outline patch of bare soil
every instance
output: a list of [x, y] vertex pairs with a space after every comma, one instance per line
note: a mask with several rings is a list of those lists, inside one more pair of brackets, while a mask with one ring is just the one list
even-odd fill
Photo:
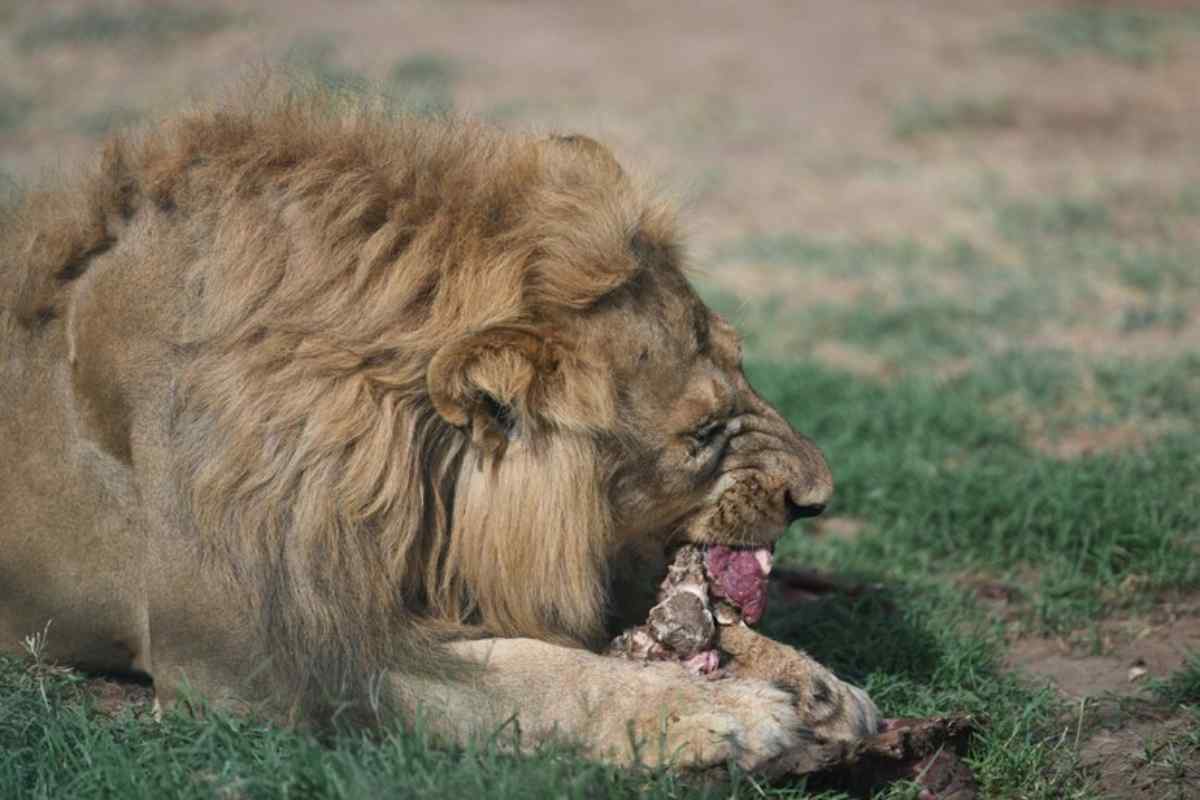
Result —
[[857, 376], [882, 381], [895, 377], [897, 370], [882, 356], [865, 349], [834, 340], [825, 340], [817, 343], [813, 348], [811, 355], [819, 361], [836, 369], [843, 370]]
[[1082, 766], [1095, 777], [1096, 798], [1122, 798], [1200, 798], [1200, 753], [1194, 733], [1197, 720], [1189, 714], [1155, 705], [1142, 691], [1148, 679], [1167, 677], [1183, 665], [1189, 652], [1200, 649], [1200, 604], [1190, 601], [1158, 609], [1148, 616], [1102, 623], [1099, 640], [1084, 644], [1089, 637], [1047, 639], [1035, 638], [1019, 639], [1011, 645], [1005, 665], [1049, 684], [1078, 705], [1074, 726], [1081, 735], [1079, 754]]
[[810, 522], [807, 527], [808, 531], [815, 537], [828, 537], [836, 539], [854, 540], [863, 532], [867, 524], [864, 520], [855, 517], [841, 516], [832, 516], [828, 517], [822, 516]]
[[1032, 442], [1033, 447], [1040, 452], [1062, 460], [1070, 460], [1089, 455], [1140, 449], [1154, 439], [1157, 432], [1144, 425], [1129, 421], [1106, 427], [1093, 427], [1079, 428], [1052, 436], [1042, 435], [1035, 438]]
[[1006, 665], [1049, 683], [1069, 697], [1084, 698], [1104, 695], [1133, 696], [1139, 693], [1147, 678], [1165, 678], [1185, 664], [1188, 653], [1200, 649], [1200, 609], [1189, 602], [1142, 617], [1103, 622], [1099, 627], [1098, 641], [1088, 633], [1072, 638], [1026, 638], [1017, 640], [1010, 647]]
[[1186, 800], [1200, 797], [1200, 753], [1187, 740], [1196, 721], [1182, 716], [1160, 716], [1148, 715], [1143, 718], [1103, 727], [1086, 741], [1080, 751], [1080, 760], [1083, 767], [1095, 776], [1098, 800], [1125, 800], [1131, 798], [1144, 798], [1156, 800]]
[[786, 269], [750, 261], [722, 265], [719, 274], [703, 272], [700, 277], [716, 278], [723, 284], [735, 286], [740, 297], [761, 301], [768, 300], [778, 302], [786, 309], [795, 310], [824, 305], [853, 305], [869, 294], [891, 298], [896, 295], [894, 283], [886, 275], [871, 279], [823, 274], [802, 266]]
[[1200, 320], [1192, 320], [1183, 325], [1154, 325], [1131, 331], [1122, 331], [1109, 326], [1092, 324], [1067, 326], [1055, 325], [1049, 326], [1030, 340], [1032, 346], [1066, 350], [1091, 357], [1143, 359], [1166, 359], [1197, 350], [1200, 346]]

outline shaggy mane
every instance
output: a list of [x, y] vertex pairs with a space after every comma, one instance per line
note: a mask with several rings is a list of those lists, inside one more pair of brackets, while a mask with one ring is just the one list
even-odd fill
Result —
[[[110, 139], [97, 168], [69, 188], [32, 194], [0, 229], [0, 309], [7, 309], [21, 335], [34, 336], [64, 315], [76, 280], [98, 255], [119, 244], [134, 219], [178, 233], [180, 279], [195, 304], [175, 343], [192, 357], [176, 393], [173, 431], [181, 526], [198, 540], [205, 564], [235, 576], [263, 621], [263, 655], [306, 714], [346, 698], [362, 701], [380, 670], [437, 671], [446, 666], [433, 655], [443, 636], [517, 635], [589, 645], [601, 636], [612, 528], [594, 439], [597, 420], [564, 411], [506, 450], [492, 454], [473, 445], [470, 431], [448, 424], [432, 405], [427, 380], [431, 359], [443, 346], [500, 325], [564, 332], [598, 301], [647, 267], [637, 254], [646, 241], [673, 242], [671, 215], [648, 197], [591, 141], [506, 135], [472, 122], [393, 116], [341, 98], [256, 89], [219, 105], [195, 109], [143, 132]], [[602, 382], [566, 357], [560, 365], [568, 405], [571, 385]]]

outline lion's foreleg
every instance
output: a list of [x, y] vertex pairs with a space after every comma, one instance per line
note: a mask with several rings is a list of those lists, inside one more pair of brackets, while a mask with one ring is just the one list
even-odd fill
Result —
[[[637, 663], [528, 639], [492, 639], [454, 644], [456, 654], [483, 667], [475, 676], [441, 683], [394, 674], [390, 680], [405, 706], [419, 714], [433, 732], [460, 743], [508, 729], [520, 735], [515, 745], [523, 750], [556, 739], [579, 743], [589, 756], [615, 763], [701, 767], [734, 761], [751, 770], [801, 743], [803, 726], [791, 694], [758, 679], [703, 680], [672, 663]], [[514, 742], [502, 734], [501, 741]]]

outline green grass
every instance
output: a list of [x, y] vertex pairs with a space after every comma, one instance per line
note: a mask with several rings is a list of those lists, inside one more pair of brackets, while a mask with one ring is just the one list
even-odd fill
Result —
[[22, 126], [32, 111], [34, 106], [33, 98], [27, 94], [0, 86], [0, 134], [16, 130]]
[[1184, 666], [1175, 673], [1166, 679], [1155, 682], [1152, 686], [1153, 691], [1164, 700], [1172, 704], [1196, 706], [1200, 712], [1200, 652], [1193, 652], [1189, 656]]
[[290, 47], [284, 57], [286, 68], [302, 82], [307, 81], [322, 89], [359, 94], [367, 92], [370, 88], [370, 81], [361, 73], [343, 66], [338, 59], [336, 39], [326, 34], [314, 34], [300, 38]]
[[224, 29], [233, 22], [234, 16], [222, 10], [181, 4], [158, 3], [123, 11], [86, 7], [67, 14], [52, 13], [23, 30], [17, 38], [18, 47], [27, 52], [60, 45], [89, 45], [132, 42], [146, 45], [163, 46], [184, 39], [208, 35]]
[[419, 113], [441, 114], [450, 112], [454, 109], [453, 86], [459, 71], [455, 63], [449, 59], [435, 53], [420, 53], [401, 60], [394, 64], [389, 74], [389, 93], [398, 99], [404, 108]]
[[892, 133], [900, 139], [914, 139], [928, 135], [970, 131], [994, 130], [1012, 127], [1017, 121], [1016, 112], [1010, 97], [959, 97], [943, 100], [934, 100], [924, 95], [919, 95], [894, 107], [892, 114]]
[[1115, 61], [1142, 66], [1162, 61], [1170, 56], [1172, 46], [1182, 33], [1193, 34], [1200, 30], [1200, 13], [1193, 11], [1161, 11], [1149, 9], [1076, 6], [1056, 10], [1036, 12], [1027, 16], [1022, 30], [1000, 36], [1000, 45], [1055, 59], [1063, 58], [1082, 52], [1090, 52]]
[[23, 194], [23, 187], [21, 183], [5, 170], [0, 169], [0, 213], [6, 212], [11, 208], [17, 205]]
[[914, 240], [882, 241], [849, 241], [829, 240], [791, 233], [776, 234], [757, 234], [744, 237], [729, 243], [719, 249], [717, 256], [721, 261], [744, 261], [773, 265], [813, 268], [834, 274], [854, 276], [875, 274], [882, 262], [895, 269], [909, 268], [935, 255]]
[[1200, 500], [1191, 488], [1200, 483], [1200, 460], [1193, 457], [1200, 440], [1194, 432], [1165, 438], [1143, 452], [1114, 454], [1063, 463], [1028, 447], [1018, 421], [989, 411], [1000, 397], [1024, 385], [1035, 395], [1031, 404], [1054, 405], [1069, 388], [1067, 375], [1051, 373], [1048, 392], [1036, 368], [1019, 381], [1011, 363], [982, 368], [946, 384], [919, 377], [883, 387], [816, 365], [798, 365], [791, 370], [756, 368], [752, 376], [768, 397], [784, 398], [783, 409], [820, 443], [834, 466], [839, 490], [834, 512], [861, 518], [883, 535], [827, 546], [797, 542], [797, 553], [848, 570], [862, 564], [888, 564], [887, 573], [931, 577], [938, 581], [962, 572], [1025, 573], [1037, 575], [1036, 624], [1046, 630], [1068, 630], [1095, 615], [1120, 607], [1115, 591], [1129, 575], [1143, 578], [1146, 595], [1172, 587], [1190, 588], [1200, 584], [1200, 566], [1191, 552], [1200, 531]]
[[[1080, 326], [1112, 338], [1145, 333], [1167, 340], [1193, 321], [1200, 304], [1200, 246], [1187, 224], [1194, 216], [1192, 192], [1152, 202], [1131, 203], [1120, 191], [1036, 197], [1013, 197], [1000, 186], [991, 185], [978, 197], [963, 198], [964, 209], [990, 237], [974, 241], [954, 236], [939, 244], [908, 239], [830, 239], [788, 232], [747, 235], [717, 248], [717, 264], [747, 264], [773, 269], [781, 290], [749, 308], [738, 296], [711, 289], [710, 301], [738, 325], [752, 346], [763, 345], [762, 355], [774, 357], [810, 351], [815, 343], [830, 341], [856, 346], [892, 369], [935, 368], [957, 358], [983, 362], [1016, 351], [1043, 360], [1037, 351], [1052, 346], [1035, 342], [1041, 332]], [[846, 283], [840, 297], [825, 298], [805, 292], [821, 291], [823, 277]], [[799, 282], [793, 291], [786, 288], [792, 279]]]
[[[210, 711], [201, 719], [185, 713], [168, 713], [161, 723], [125, 712], [112, 720], [98, 713], [76, 674], [45, 674], [13, 659], [0, 658], [0, 783], [6, 798], [114, 797], [127, 798], [286, 798], [461, 797], [671, 798], [684, 791], [678, 777], [667, 773], [632, 775], [582, 761], [565, 748], [547, 748], [526, 759], [503, 754], [507, 733], [464, 750], [434, 748], [427, 737], [397, 728], [369, 737], [348, 732], [324, 741], [308, 735]], [[692, 790], [688, 796], [717, 796], [713, 791]]]
[[[1049, 690], [1029, 688], [1000, 669], [1001, 631], [954, 580], [959, 573], [1028, 574], [1026, 621], [1039, 630], [1066, 630], [1169, 588], [1194, 588], [1200, 581], [1200, 568], [1192, 554], [1200, 524], [1200, 463], [1194, 431], [1162, 440], [1144, 452], [1095, 457], [1064, 464], [1028, 448], [1017, 421], [987, 411], [996, 398], [1023, 385], [1036, 403], [1056, 403], [1072, 389], [1075, 374], [1048, 361], [1012, 358], [983, 365], [948, 385], [920, 376], [886, 386], [809, 362], [751, 362], [747, 373], [764, 395], [821, 444], [835, 469], [839, 492], [829, 513], [863, 519], [867, 530], [853, 541], [814, 539], [794, 530], [779, 548], [779, 558], [834, 569], [886, 587], [855, 598], [838, 596], [778, 610], [765, 621], [767, 632], [803, 647], [869, 688], [888, 716], [903, 716], [965, 711], [988, 718], [968, 756], [986, 792], [1035, 798], [1086, 797], [1065, 732], [1066, 709]], [[74, 675], [47, 675], [11, 660], [0, 664], [0, 785], [16, 788], [16, 797], [193, 796], [364, 798], [383, 794], [458, 797], [471, 793], [491, 797], [647, 797], [758, 796], [751, 780], [739, 777], [731, 786], [704, 789], [664, 773], [636, 776], [588, 764], [561, 747], [518, 760], [485, 743], [466, 750], [439, 749], [418, 735], [393, 729], [374, 739], [348, 733], [325, 740], [215, 713], [200, 720], [174, 713], [160, 725], [126, 716], [109, 721], [90, 710]], [[1165, 369], [1139, 383], [1136, 392], [1185, 399], [1165, 384], [1182, 370]], [[1129, 576], [1140, 577], [1136, 597], [1114, 591]], [[1172, 692], [1194, 692], [1194, 674], [1173, 684]], [[799, 798], [803, 789], [791, 786], [770, 796]]]
[[[727, 292], [711, 291], [707, 298], [744, 332], [754, 382], [826, 450], [839, 483], [835, 512], [863, 520], [873, 535], [831, 544], [796, 543], [795, 556], [848, 571], [886, 562], [888, 575], [928, 576], [935, 584], [963, 573], [1025, 576], [1029, 583], [1023, 621], [1032, 630], [1062, 632], [1121, 609], [1146, 605], [1167, 588], [1193, 590], [1200, 582], [1194, 549], [1200, 542], [1200, 458], [1200, 356], [1180, 347], [1150, 359], [1078, 353], [1037, 340], [1044, 326], [1096, 326], [1114, 341], [1154, 330], [1169, 339], [1200, 308], [1195, 245], [1172, 234], [1172, 225], [1141, 226], [1153, 233], [1133, 238], [1121, 230], [1130, 213], [1107, 194], [1016, 198], [993, 185], [981, 201], [963, 200], [999, 245], [986, 246], [955, 238], [939, 246], [910, 241], [824, 240], [790, 233], [744, 237], [718, 250], [720, 262], [775, 266], [782, 286], [790, 272], [860, 281], [864, 290], [847, 300], [810, 297], [790, 304], [787, 291], [754, 305]], [[1121, 425], [1148, 431], [1141, 447], [1067, 461], [1039, 450], [1038, 441]], [[805, 359], [815, 342], [851, 344], [887, 365], [889, 378], [870, 379]], [[1194, 213], [1191, 191], [1135, 212], [1169, 224]], [[1126, 285], [1137, 290], [1123, 305], [1097, 313], [1097, 285]], [[1139, 592], [1118, 591], [1126, 579], [1136, 579]]]
[[141, 113], [135, 110], [123, 107], [115, 107], [109, 109], [81, 114], [76, 119], [76, 128], [83, 134], [94, 137], [101, 137], [115, 130], [135, 124], [142, 118]]
[[996, 225], [1000, 233], [1011, 240], [1021, 242], [1049, 238], [1056, 238], [1108, 231], [1111, 223], [1110, 211], [1101, 203], [1094, 200], [1065, 197], [1031, 201], [1010, 201], [1002, 203], [996, 211]]
[[338, 42], [327, 34], [315, 34], [301, 39], [290, 47], [284, 58], [287, 69], [302, 82], [309, 82], [321, 88], [356, 94], [375, 93], [386, 99], [391, 107], [398, 111], [419, 114], [446, 114], [453, 110], [453, 84], [459, 72], [453, 61], [433, 53], [421, 53], [396, 62], [383, 82], [373, 81], [363, 74], [343, 65], [338, 56]]
[[1200, 184], [1190, 184], [1179, 190], [1176, 200], [1176, 207], [1179, 212], [1188, 215], [1200, 215]]

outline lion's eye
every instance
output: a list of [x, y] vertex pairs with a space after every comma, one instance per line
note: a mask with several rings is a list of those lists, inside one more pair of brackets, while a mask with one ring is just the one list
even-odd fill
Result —
[[698, 428], [691, 434], [691, 438], [698, 448], [706, 448], [716, 441], [724, 431], [725, 426], [723, 422], [719, 421], [710, 421]]

